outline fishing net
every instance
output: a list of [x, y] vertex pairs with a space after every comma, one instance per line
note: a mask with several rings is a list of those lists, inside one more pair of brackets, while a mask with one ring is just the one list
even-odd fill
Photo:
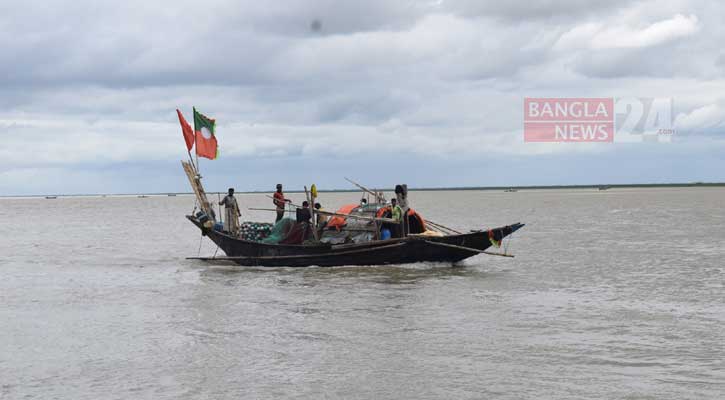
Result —
[[292, 229], [295, 224], [295, 220], [290, 218], [283, 218], [272, 227], [268, 234], [265, 238], [260, 241], [264, 243], [275, 244], [280, 242], [286, 238], [288, 234]]
[[266, 223], [252, 222], [246, 221], [241, 224], [240, 228], [239, 235], [242, 239], [253, 241], [261, 241], [267, 238], [270, 234], [274, 226], [270, 223]]

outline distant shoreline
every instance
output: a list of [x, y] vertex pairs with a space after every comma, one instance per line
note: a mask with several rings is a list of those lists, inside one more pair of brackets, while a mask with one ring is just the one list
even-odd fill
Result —
[[[462, 187], [418, 188], [409, 188], [409, 191], [469, 191], [542, 190], [583, 189], [597, 189], [648, 188], [684, 188], [691, 187], [695, 188], [704, 187], [725, 187], [725, 182], [695, 182], [693, 183], [671, 183], [661, 184], [657, 183], [641, 184], [609, 184], [587, 185], [539, 185], [517, 186], [496, 186]], [[73, 194], [46, 194], [24, 195], [0, 195], [0, 198], [24, 198], [65, 197], [92, 197], [115, 196], [167, 196], [172, 197], [178, 195], [193, 195], [193, 192], [162, 192], [158, 193], [119, 193]], [[323, 193], [350, 193], [361, 192], [361, 189], [319, 189], [318, 192]], [[273, 192], [273, 190], [265, 191], [243, 191], [235, 192], [238, 194], [268, 194]], [[285, 193], [304, 193], [304, 190], [286, 190]], [[392, 187], [384, 192], [393, 192]], [[206, 192], [211, 194], [218, 193], [213, 191]]]

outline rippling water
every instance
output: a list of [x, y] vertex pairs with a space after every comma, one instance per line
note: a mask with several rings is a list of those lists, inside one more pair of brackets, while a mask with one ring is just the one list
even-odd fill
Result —
[[[0, 199], [0, 397], [49, 399], [304, 398], [349, 398], [654, 399], [725, 398], [725, 190], [720, 188], [687, 189], [565, 190], [502, 192], [412, 192], [413, 206], [430, 219], [463, 229], [499, 226], [520, 221], [528, 224], [507, 244], [515, 259], [479, 255], [457, 266], [428, 263], [402, 266], [317, 268], [242, 268], [184, 260], [186, 256], [214, 254], [215, 247], [182, 217], [194, 206], [192, 197]], [[353, 193], [321, 194], [327, 209], [358, 199]], [[243, 207], [269, 207], [270, 200], [262, 195], [238, 195]], [[245, 212], [250, 219], [273, 221], [273, 213]]]

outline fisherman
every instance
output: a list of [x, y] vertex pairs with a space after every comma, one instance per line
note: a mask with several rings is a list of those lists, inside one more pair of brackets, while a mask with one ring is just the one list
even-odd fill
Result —
[[219, 205], [224, 205], [225, 209], [224, 230], [232, 234], [236, 234], [239, 228], [239, 224], [238, 217], [241, 217], [241, 213], [237, 202], [234, 196], [234, 189], [229, 187], [228, 191], [228, 195], [224, 199], [219, 202]]
[[320, 236], [324, 230], [324, 229], [327, 225], [328, 221], [328, 217], [318, 212], [319, 211], [325, 211], [321, 208], [321, 204], [317, 201], [314, 206], [315, 210], [316, 218], [317, 230]]
[[395, 190], [396, 198], [398, 204], [402, 211], [402, 235], [407, 236], [409, 229], [408, 216], [408, 212], [410, 208], [409, 202], [407, 196], [408, 192], [406, 184], [400, 184], [395, 186]]
[[302, 206], [302, 208], [298, 208], [296, 211], [296, 222], [299, 223], [310, 223], [311, 216], [311, 212], [310, 210], [308, 201], [303, 201]]
[[391, 237], [396, 238], [401, 237], [402, 225], [402, 219], [403, 211], [397, 203], [396, 199], [394, 197], [391, 201], [391, 217], [395, 222], [391, 226]]
[[[317, 226], [320, 227], [323, 223], [326, 224], [327, 222], [327, 217], [320, 213], [316, 212], [316, 218]], [[314, 205], [315, 210], [319, 211], [323, 211], [319, 202], [316, 202]]]
[[276, 191], [273, 196], [273, 201], [276, 207], [276, 212], [277, 214], [275, 223], [279, 222], [284, 216], [285, 208], [285, 203], [289, 203], [292, 201], [285, 198], [282, 189], [282, 184], [276, 184]]

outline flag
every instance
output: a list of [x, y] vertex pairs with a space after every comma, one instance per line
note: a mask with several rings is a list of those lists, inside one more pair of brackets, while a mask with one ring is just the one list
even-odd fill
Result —
[[215, 159], [218, 154], [218, 147], [215, 135], [215, 120], [207, 117], [194, 109], [194, 127], [196, 142], [196, 155], [210, 159]]
[[194, 144], [194, 133], [191, 127], [187, 121], [186, 121], [181, 112], [177, 109], [178, 118], [181, 125], [184, 138], [186, 143], [187, 149], [189, 151], [191, 150]]

